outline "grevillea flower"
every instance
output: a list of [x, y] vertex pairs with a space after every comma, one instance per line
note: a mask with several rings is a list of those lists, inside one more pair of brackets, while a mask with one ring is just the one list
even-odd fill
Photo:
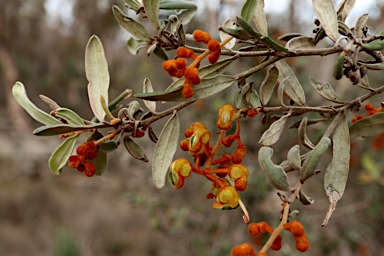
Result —
[[189, 177], [192, 169], [192, 167], [190, 163], [187, 159], [183, 158], [181, 158], [172, 162], [171, 166], [170, 164], [170, 169], [168, 177], [170, 182], [174, 188], [178, 189], [184, 186], [184, 179]]
[[231, 186], [227, 186], [222, 188], [221, 188], [219, 193], [218, 193], [216, 198], [217, 200], [212, 206], [215, 208], [222, 209], [224, 210], [237, 208], [239, 204], [240, 198], [238, 192]]
[[223, 106], [222, 106], [219, 111], [219, 116], [217, 121], [217, 125], [220, 129], [224, 130], [228, 130], [231, 127], [233, 118], [235, 114], [235, 110], [233, 106], [228, 104]]

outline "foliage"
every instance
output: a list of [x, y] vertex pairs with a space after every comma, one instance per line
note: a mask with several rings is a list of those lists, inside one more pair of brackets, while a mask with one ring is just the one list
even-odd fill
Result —
[[[240, 16], [226, 21], [220, 28], [221, 42], [212, 39], [210, 34], [202, 30], [196, 30], [191, 34], [185, 33], [187, 25], [197, 11], [197, 5], [187, 1], [146, 1], [126, 0], [125, 6], [136, 11], [137, 15], [147, 19], [157, 33], [153, 35], [139, 19], [134, 19], [117, 6], [111, 8], [118, 23], [133, 36], [128, 42], [129, 51], [134, 54], [146, 47], [148, 55], [153, 54], [164, 60], [162, 67], [174, 81], [164, 90], [158, 90], [147, 77], [143, 83], [143, 92], [133, 96], [142, 100], [149, 111], [145, 112], [138, 101], [132, 99], [126, 107], [119, 106], [121, 101], [131, 97], [131, 89], [126, 89], [114, 101], [109, 101], [109, 73], [102, 43], [96, 35], [91, 36], [86, 47], [85, 56], [85, 71], [88, 82], [88, 95], [91, 108], [95, 117], [87, 119], [67, 108], [60, 107], [54, 100], [42, 95], [42, 99], [51, 107], [51, 113], [45, 113], [29, 100], [23, 84], [18, 81], [13, 88], [13, 95], [20, 105], [36, 120], [45, 125], [36, 129], [32, 134], [40, 136], [59, 136], [65, 139], [49, 158], [49, 166], [53, 174], [59, 175], [63, 166], [67, 164], [87, 176], [102, 175], [107, 168], [108, 154], [118, 148], [122, 141], [129, 154], [138, 160], [149, 161], [144, 151], [137, 141], [146, 134], [156, 144], [152, 164], [152, 174], [155, 185], [159, 188], [163, 187], [167, 177], [174, 188], [180, 189], [191, 174], [203, 176], [212, 183], [212, 189], [206, 197], [217, 201], [212, 204], [214, 208], [226, 210], [241, 208], [244, 214], [244, 222], [249, 225], [249, 231], [252, 236], [270, 232], [271, 236], [257, 254], [248, 243], [233, 248], [232, 255], [265, 255], [269, 249], [280, 250], [282, 241], [281, 230], [287, 230], [293, 234], [297, 250], [304, 252], [309, 249], [309, 243], [301, 223], [294, 219], [293, 204], [296, 200], [307, 206], [315, 202], [302, 191], [306, 182], [318, 173], [318, 165], [324, 155], [332, 148], [332, 159], [325, 171], [324, 188], [330, 204], [322, 225], [327, 224], [344, 192], [350, 167], [350, 137], [371, 136], [382, 136], [384, 124], [383, 106], [375, 107], [371, 104], [364, 105], [369, 117], [357, 116], [348, 125], [347, 114], [358, 110], [364, 101], [384, 92], [384, 87], [370, 86], [366, 73], [384, 69], [384, 58], [381, 53], [384, 48], [383, 31], [375, 32], [366, 23], [369, 15], [365, 14], [358, 19], [354, 28], [349, 28], [344, 22], [356, 1], [345, 0], [335, 9], [332, 0], [313, 0], [313, 8], [318, 18], [315, 22], [314, 36], [290, 34], [279, 37], [288, 42], [283, 46], [268, 34], [267, 20], [264, 11], [264, 1], [249, 0], [245, 2]], [[246, 154], [246, 149], [252, 142], [243, 142], [240, 136], [241, 122], [263, 114], [261, 122], [267, 127], [259, 140], [258, 162], [270, 185], [280, 191], [276, 200], [281, 200], [283, 212], [279, 226], [274, 229], [264, 222], [249, 224], [251, 218], [240, 195], [240, 191], [254, 192], [247, 182], [252, 179], [242, 162]], [[350, 82], [351, 91], [361, 87], [363, 92], [351, 101], [337, 95], [329, 82], [321, 82], [311, 78], [312, 89], [327, 101], [324, 105], [308, 106], [305, 90], [288, 63], [283, 59], [291, 57], [322, 56], [338, 54], [333, 69], [333, 77], [338, 80], [345, 76]], [[180, 124], [178, 112], [197, 100], [216, 95], [236, 83], [239, 89], [233, 96], [233, 104], [220, 107], [217, 122], [217, 130], [210, 130], [200, 121], [192, 123], [184, 132], [185, 138], [179, 143]], [[287, 131], [286, 126], [296, 116], [299, 120], [290, 126], [298, 129], [297, 144], [287, 149], [287, 159], [279, 164], [273, 162], [273, 147]], [[258, 64], [234, 75], [225, 74], [232, 64], [248, 57], [264, 57]], [[327, 124], [318, 142], [314, 144], [306, 133], [307, 125]], [[171, 115], [158, 137], [150, 124]], [[259, 87], [250, 79], [251, 75], [266, 69], [266, 77]], [[172, 161], [178, 146], [193, 157], [193, 162], [183, 157]], [[179, 102], [164, 111], [158, 112], [156, 106], [163, 102]], [[71, 155], [81, 134], [87, 134], [87, 140], [76, 148], [76, 155]], [[330, 47], [320, 48], [317, 43], [331, 39]], [[309, 119], [306, 113], [315, 113], [322, 118]], [[235, 141], [237, 146], [231, 154], [227, 154]], [[212, 143], [214, 133], [219, 133], [216, 143]], [[206, 57], [209, 64], [199, 67]], [[231, 130], [232, 123], [236, 123], [235, 131]], [[191, 46], [192, 41], [201, 47]], [[169, 54], [175, 54], [174, 58], [169, 58]]]

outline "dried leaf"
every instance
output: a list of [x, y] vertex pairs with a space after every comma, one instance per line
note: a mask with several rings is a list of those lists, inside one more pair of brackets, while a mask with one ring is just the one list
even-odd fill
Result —
[[42, 136], [52, 136], [64, 134], [72, 132], [84, 130], [88, 130], [100, 128], [104, 128], [107, 126], [104, 124], [97, 123], [99, 124], [87, 125], [74, 125], [60, 124], [43, 126], [38, 128], [33, 131], [33, 135]]
[[165, 125], [160, 135], [154, 151], [152, 167], [152, 176], [156, 187], [161, 188], [164, 186], [167, 174], [168, 169], [172, 161], [173, 156], [176, 151], [178, 144], [178, 137], [180, 130], [180, 123], [176, 112], [176, 110], [172, 116]]
[[94, 114], [100, 122], [104, 121], [105, 114], [100, 100], [100, 96], [103, 96], [108, 105], [108, 98], [109, 78], [108, 65], [104, 53], [103, 46], [100, 40], [97, 36], [93, 35], [89, 40], [86, 47], [85, 58], [85, 70], [87, 79], [89, 83], [88, 86], [88, 94], [91, 108]]
[[287, 155], [287, 159], [290, 165], [296, 170], [300, 170], [301, 166], [300, 148], [300, 146], [299, 145], [295, 145], [288, 151]]
[[[151, 81], [147, 78], [145, 78], [143, 84], [143, 93], [152, 92], [154, 91], [153, 88]], [[151, 112], [155, 113], [156, 111], [156, 102], [154, 101], [150, 101], [144, 100], [144, 103]]]
[[128, 136], [125, 136], [124, 139], [124, 144], [128, 152], [135, 158], [142, 161], [147, 162], [149, 161], [145, 154], [145, 153], [141, 146], [139, 145], [133, 140]]
[[350, 136], [353, 137], [367, 136], [371, 136], [379, 134], [384, 132], [384, 113], [382, 112], [381, 112], [362, 119], [355, 122], [349, 127]]
[[271, 66], [268, 70], [265, 78], [260, 87], [260, 99], [261, 103], [265, 106], [269, 101], [273, 93], [274, 89], [275, 86], [279, 76], [279, 71], [275, 66]]
[[307, 136], [306, 132], [307, 122], [308, 121], [307, 117], [304, 117], [299, 126], [298, 131], [298, 136], [301, 144], [306, 147], [310, 149], [312, 149], [315, 147], [313, 143], [311, 142]]
[[340, 21], [344, 22], [347, 17], [353, 8], [356, 0], [343, 0], [339, 5], [336, 12], [337, 12], [337, 16]]
[[20, 82], [16, 82], [13, 87], [12, 89], [12, 93], [17, 102], [26, 110], [31, 117], [37, 121], [46, 125], [51, 125], [60, 124], [61, 122], [50, 115], [46, 113], [40, 109], [33, 103], [30, 100], [27, 95], [24, 85]]
[[127, 46], [130, 53], [134, 55], [137, 55], [140, 49], [141, 49], [147, 46], [148, 44], [145, 40], [139, 39], [132, 37], [127, 41]]
[[[187, 100], [192, 101], [199, 99], [205, 98], [215, 94], [229, 87], [235, 80], [232, 76], [224, 75], [219, 75], [214, 77], [206, 79], [201, 80], [200, 84], [193, 86], [194, 92], [194, 96]], [[167, 91], [161, 91], [150, 93], [139, 93], [133, 96], [143, 99], [154, 101], [174, 101], [178, 102], [183, 101], [187, 101], [182, 94], [182, 87], [171, 90]]]
[[[236, 23], [235, 19], [230, 18], [223, 22], [222, 27], [226, 27], [232, 29], [236, 28]], [[224, 47], [228, 49], [232, 49], [236, 43], [236, 38], [234, 38], [228, 42]], [[221, 41], [225, 41], [230, 35], [221, 31], [219, 32]]]
[[350, 155], [350, 139], [348, 125], [345, 115], [336, 128], [332, 138], [333, 142], [333, 157], [331, 162], [328, 166], [325, 173], [324, 180], [324, 188], [330, 202], [330, 206], [328, 210], [327, 214], [322, 224], [322, 226], [326, 225], [334, 210], [338, 201], [342, 196], [344, 192], [346, 185], [349, 171]]
[[83, 120], [78, 114], [71, 110], [66, 108], [60, 108], [62, 107], [58, 108], [55, 111], [56, 116], [57, 116], [67, 121], [68, 124], [73, 125], [84, 125], [84, 121]]
[[158, 12], [159, 14], [159, 6], [160, 0], [142, 0], [143, 3], [146, 15], [148, 19], [155, 28], [157, 30], [160, 28], [159, 23]]
[[280, 83], [283, 79], [288, 78], [285, 83], [284, 90], [293, 101], [302, 106], [306, 105], [305, 104], [305, 96], [304, 91], [300, 83], [289, 66], [285, 61], [281, 60], [277, 62], [276, 61], [275, 66], [278, 68], [281, 75], [279, 78]]
[[112, 9], [116, 20], [118, 21], [120, 25], [133, 35], [135, 37], [142, 40], [146, 41], [150, 41], [150, 37], [147, 32], [144, 26], [133, 19], [124, 14], [122, 10], [117, 6], [113, 5]]
[[334, 41], [336, 41], [338, 37], [338, 26], [337, 15], [332, 0], [312, 0], [313, 7], [317, 17], [320, 21], [321, 25], [324, 29], [328, 37]]
[[62, 142], [62, 143], [51, 155], [48, 162], [50, 170], [54, 175], [58, 175], [61, 174], [61, 170], [66, 164], [75, 146], [76, 141], [78, 137], [79, 136], [72, 136], [67, 138]]
[[317, 81], [313, 78], [310, 78], [310, 81], [313, 87], [315, 88], [316, 92], [320, 94], [321, 96], [330, 101], [338, 103], [343, 103], [343, 102], [336, 94], [332, 87], [329, 83], [322, 83]]
[[299, 36], [293, 38], [288, 41], [285, 47], [289, 49], [314, 49], [316, 46], [313, 37], [303, 36]]
[[264, 132], [259, 141], [259, 144], [266, 146], [268, 146], [272, 145], [277, 142], [281, 135], [284, 128], [285, 124], [288, 119], [288, 115], [283, 115], [279, 120], [274, 122], [269, 128], [268, 130]]
[[276, 165], [272, 162], [271, 158], [273, 154], [273, 149], [269, 147], [264, 146], [260, 148], [258, 155], [258, 160], [261, 168], [264, 172], [266, 174], [268, 183], [277, 189], [284, 191], [289, 191], [290, 189], [289, 183], [287, 177], [287, 176], [282, 167], [278, 165]]
[[361, 38], [363, 35], [363, 28], [364, 28], [370, 14], [366, 13], [359, 17], [359, 18], [356, 23], [354, 30], [355, 34], [357, 38]]

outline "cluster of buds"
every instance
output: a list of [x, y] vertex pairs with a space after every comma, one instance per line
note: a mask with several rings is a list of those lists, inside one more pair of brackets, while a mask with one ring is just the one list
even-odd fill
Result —
[[[233, 209], [239, 207], [240, 197], [237, 191], [244, 191], [248, 183], [248, 170], [246, 166], [240, 164], [245, 156], [246, 150], [240, 138], [240, 122], [236, 119], [237, 125], [235, 134], [231, 135], [225, 136], [226, 131], [231, 128], [233, 120], [235, 119], [235, 109], [230, 105], [224, 105], [220, 110], [217, 125], [220, 130], [220, 137], [214, 147], [210, 145], [211, 138], [211, 134], [207, 128], [200, 122], [194, 123], [187, 128], [184, 134], [186, 138], [180, 142], [180, 148], [194, 157], [194, 166], [186, 158], [177, 159], [170, 165], [169, 180], [174, 188], [179, 189], [184, 185], [184, 180], [189, 177], [191, 172], [202, 175], [212, 182], [212, 190], [207, 196], [208, 199], [216, 199], [212, 206], [219, 209]], [[225, 154], [215, 160], [215, 154], [220, 146], [230, 147], [235, 140], [237, 143], [236, 151], [231, 155]]]
[[[296, 247], [298, 251], [303, 252], [307, 251], [309, 248], [309, 243], [306, 236], [304, 228], [301, 223], [295, 220], [289, 223], [283, 225], [283, 228], [288, 231], [292, 234], [296, 242]], [[264, 253], [260, 253], [256, 254], [251, 245], [246, 243], [236, 246], [232, 249], [232, 256], [258, 256], [267, 255]], [[275, 230], [265, 222], [260, 222], [258, 223], [253, 223], [249, 224], [248, 229], [249, 233], [253, 236], [257, 236], [263, 233], [268, 233], [272, 234]], [[282, 236], [279, 234], [272, 243], [270, 248], [277, 251], [282, 248]]]
[[80, 145], [76, 150], [77, 155], [73, 155], [69, 157], [68, 164], [69, 166], [74, 168], [80, 172], [84, 172], [84, 174], [88, 177], [92, 177], [96, 173], [94, 164], [88, 161], [89, 160], [93, 160], [97, 155], [99, 149], [98, 148], [94, 141], [89, 141]]
[[[369, 103], [365, 105], [364, 109], [367, 111], [369, 117], [370, 116], [376, 114], [380, 112], [384, 112], [384, 109], [381, 107], [376, 108], [371, 104]], [[362, 115], [357, 115], [359, 116], [355, 116], [352, 118], [352, 122], [355, 122], [364, 118], [364, 116]]]
[[[192, 86], [200, 83], [200, 78], [198, 75], [198, 70], [201, 60], [198, 56], [193, 53], [193, 51], [184, 47], [179, 47], [176, 53], [178, 58], [173, 60], [168, 60], [162, 63], [162, 67], [169, 75], [173, 77], [180, 78], [185, 77], [182, 93], [185, 98], [189, 98], [193, 96], [194, 92]], [[219, 42], [211, 39], [208, 33], [200, 30], [196, 30], [193, 34], [195, 42], [203, 42], [208, 45], [208, 49], [211, 53], [208, 57], [208, 61], [212, 64], [216, 63], [220, 56], [221, 50], [221, 46]], [[191, 65], [187, 67], [187, 57], [195, 60]]]

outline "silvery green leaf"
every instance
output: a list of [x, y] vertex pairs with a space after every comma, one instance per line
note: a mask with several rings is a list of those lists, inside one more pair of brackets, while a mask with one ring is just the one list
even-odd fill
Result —
[[98, 124], [86, 125], [73, 125], [63, 124], [59, 123], [61, 124], [43, 126], [38, 128], [33, 131], [33, 135], [42, 136], [52, 136], [59, 135], [72, 132], [84, 130], [90, 130], [100, 128], [104, 128], [109, 127], [104, 124], [96, 123]]
[[50, 115], [46, 113], [40, 109], [33, 103], [30, 100], [27, 95], [24, 85], [20, 82], [16, 82], [13, 87], [12, 89], [12, 93], [17, 102], [26, 110], [31, 117], [37, 121], [46, 125], [51, 125], [60, 124], [61, 122]]
[[116, 142], [116, 141], [111, 140], [111, 141], [104, 142], [99, 145], [99, 149], [107, 153], [112, 152], [118, 148], [118, 146]]
[[264, 0], [247, 0], [243, 6], [241, 12], [241, 17], [243, 17], [248, 23], [252, 19], [256, 25], [256, 26], [258, 30], [261, 34], [266, 35], [268, 34], [268, 30], [266, 17], [264, 9]]
[[256, 108], [261, 107], [261, 104], [259, 95], [258, 95], [256, 90], [252, 88], [250, 97], [249, 102], [252, 108]]
[[254, 38], [253, 37], [253, 36], [249, 34], [246, 30], [240, 27], [233, 28], [225, 27], [220, 27], [219, 30], [229, 35], [234, 37], [235, 38], [242, 40], [246, 40]]
[[286, 191], [290, 190], [290, 188], [287, 176], [285, 172], [281, 166], [277, 165], [276, 165], [272, 162], [271, 158], [273, 154], [273, 149], [269, 147], [264, 146], [262, 147], [261, 147], [258, 153], [258, 160], [261, 168], [264, 172], [266, 174], [268, 183], [277, 189], [284, 191]]
[[174, 113], [164, 126], [157, 143], [155, 147], [153, 158], [152, 169], [152, 176], [156, 187], [161, 188], [164, 186], [167, 174], [168, 168], [172, 162], [173, 156], [176, 151], [178, 144], [178, 138], [180, 130], [180, 123], [176, 111]]
[[145, 40], [139, 39], [132, 37], [127, 41], [127, 46], [130, 53], [134, 55], [137, 55], [140, 49], [144, 48], [144, 47], [148, 46], [147, 42]]
[[136, 0], [124, 0], [126, 4], [127, 7], [135, 11], [137, 11], [141, 6], [140, 2], [139, 2]]
[[54, 111], [59, 108], [61, 107], [56, 103], [58, 102], [56, 102], [50, 98], [44, 95], [39, 95], [39, 98], [44, 102], [49, 105], [50, 109], [53, 111]]
[[339, 20], [341, 20], [343, 22], [344, 22], [348, 15], [350, 13], [354, 6], [356, 0], [343, 0], [339, 5], [336, 12], [337, 12], [338, 21]]
[[71, 110], [66, 108], [60, 108], [62, 107], [58, 108], [55, 111], [56, 116], [57, 116], [67, 121], [68, 124], [73, 125], [84, 125], [84, 121], [83, 120], [78, 114]]
[[382, 112], [381, 112], [359, 120], [353, 123], [349, 128], [349, 132], [351, 137], [370, 136], [376, 135], [384, 132], [384, 113]]
[[359, 17], [359, 18], [356, 23], [354, 30], [355, 34], [357, 38], [361, 38], [363, 35], [363, 28], [364, 28], [370, 14], [366, 13]]
[[285, 47], [289, 49], [295, 50], [300, 49], [314, 49], [316, 46], [313, 37], [303, 36], [299, 36], [293, 38], [288, 41]]
[[[154, 91], [153, 88], [151, 81], [147, 78], [145, 78], [143, 84], [143, 93], [152, 92]], [[150, 101], [144, 100], [144, 103], [152, 113], [156, 112], [156, 102], [154, 101]]]
[[[187, 100], [192, 101], [208, 97], [217, 93], [229, 87], [236, 80], [232, 76], [224, 75], [219, 75], [214, 77], [205, 79], [201, 79], [201, 82], [197, 85], [193, 85], [194, 93], [193, 97], [192, 97]], [[187, 101], [182, 94], [182, 86], [168, 91], [159, 91], [151, 93], [139, 93], [133, 96], [146, 100], [159, 101], [173, 101], [178, 102], [183, 101], [181, 102]]]
[[312, 142], [311, 142], [307, 136], [306, 132], [307, 122], [308, 121], [307, 117], [304, 117], [302, 121], [300, 123], [298, 130], [298, 136], [301, 144], [306, 147], [310, 149], [312, 149], [315, 147]]
[[[219, 61], [212, 65], [207, 65], [200, 68], [198, 72], [200, 78], [207, 78], [205, 79], [212, 78], [220, 74], [221, 74], [227, 70], [228, 68], [233, 62], [235, 60], [239, 57], [235, 56], [231, 56], [233, 57], [226, 58]], [[171, 84], [166, 90], [166, 91], [170, 91], [176, 88], [180, 88], [183, 84], [185, 80], [184, 76], [183, 78], [178, 79]]]
[[139, 145], [133, 140], [128, 136], [125, 136], [124, 139], [124, 144], [128, 152], [135, 158], [142, 161], [147, 162], [149, 161], [145, 154], [145, 153], [141, 146]]
[[[230, 18], [223, 22], [222, 27], [226, 27], [231, 29], [235, 29], [236, 27], [236, 23], [235, 19]], [[234, 38], [228, 42], [224, 47], [228, 49], [232, 49], [236, 43], [236, 38]], [[219, 32], [221, 41], [223, 41], [227, 39], [230, 35], [222, 31]]]
[[163, 60], [168, 60], [169, 58], [166, 52], [163, 48], [158, 45], [157, 44], [154, 50], [154, 54], [159, 58]]
[[272, 145], [277, 142], [281, 135], [284, 128], [285, 124], [288, 119], [288, 117], [287, 115], [283, 115], [279, 120], [274, 122], [269, 128], [268, 130], [264, 132], [259, 141], [259, 145], [260, 144], [264, 146], [268, 146]]
[[279, 71], [275, 66], [271, 66], [268, 70], [265, 78], [260, 87], [260, 99], [261, 103], [265, 106], [269, 101], [273, 93], [274, 89], [275, 86], [279, 76]]
[[195, 14], [196, 14], [197, 10], [197, 6], [195, 3], [188, 1], [183, 1], [162, 0], [160, 3], [159, 8], [163, 10], [176, 10], [177, 12], [178, 19], [183, 21], [183, 24], [188, 24]]
[[143, 3], [146, 15], [148, 19], [155, 28], [157, 31], [160, 27], [159, 24], [159, 20], [158, 16], [160, 0], [142, 0]]
[[85, 58], [85, 70], [87, 79], [89, 83], [88, 86], [88, 93], [90, 105], [94, 114], [100, 122], [104, 121], [105, 113], [103, 109], [101, 101], [100, 96], [104, 97], [106, 104], [108, 104], [108, 99], [109, 77], [108, 66], [106, 58], [105, 58], [103, 46], [99, 38], [94, 34], [89, 40], [86, 47]]
[[106, 152], [102, 151], [99, 150], [97, 154], [96, 158], [95, 158], [91, 160], [87, 160], [90, 162], [94, 164], [95, 169], [95, 173], [96, 175], [100, 175], [104, 173], [106, 169], [108, 160], [108, 156]]
[[310, 81], [312, 85], [316, 91], [318, 93], [323, 97], [328, 100], [337, 103], [343, 103], [343, 102], [336, 94], [332, 87], [329, 83], [322, 83], [317, 81], [313, 78], [310, 78]]
[[300, 170], [301, 166], [300, 148], [300, 146], [299, 145], [295, 145], [288, 151], [287, 155], [287, 159], [290, 165], [296, 170]]
[[51, 155], [48, 162], [50, 170], [54, 175], [58, 175], [61, 174], [61, 170], [66, 164], [75, 146], [76, 141], [78, 137], [79, 136], [72, 136], [67, 138], [62, 142], [62, 143]]
[[113, 5], [112, 9], [116, 20], [118, 21], [120, 25], [133, 35], [135, 37], [142, 40], [146, 41], [150, 41], [151, 39], [146, 30], [144, 26], [133, 19], [124, 14], [122, 10], [117, 6]]
[[279, 79], [280, 83], [283, 79], [287, 78], [285, 82], [284, 89], [284, 90], [291, 99], [298, 104], [302, 106], [306, 105], [305, 104], [305, 96], [304, 91], [300, 83], [295, 75], [289, 66], [285, 61], [281, 60], [277, 62], [276, 61], [275, 66], [279, 69], [280, 75]]
[[329, 38], [333, 40], [334, 42], [337, 40], [338, 36], [338, 26], [337, 15], [332, 0], [312, 0], [313, 7], [317, 17], [320, 21], [321, 25]]
[[325, 173], [324, 180], [324, 188], [330, 202], [330, 206], [328, 210], [327, 214], [323, 222], [322, 226], [326, 225], [334, 210], [338, 201], [342, 196], [346, 187], [349, 170], [350, 158], [350, 138], [348, 124], [345, 115], [336, 128], [332, 138], [333, 144], [333, 157], [331, 162], [328, 166]]

